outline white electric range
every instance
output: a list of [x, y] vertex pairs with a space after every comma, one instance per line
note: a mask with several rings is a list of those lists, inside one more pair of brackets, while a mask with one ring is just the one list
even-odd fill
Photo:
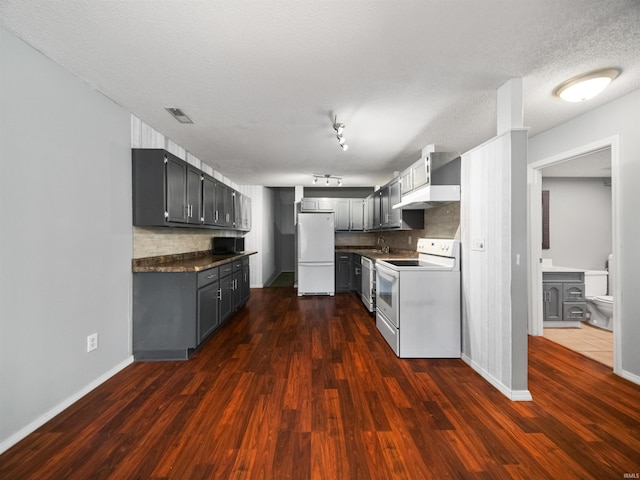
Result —
[[376, 324], [378, 329], [399, 358], [460, 358], [461, 351], [460, 241], [456, 240], [420, 238], [417, 245], [418, 259], [393, 259], [376, 261]]

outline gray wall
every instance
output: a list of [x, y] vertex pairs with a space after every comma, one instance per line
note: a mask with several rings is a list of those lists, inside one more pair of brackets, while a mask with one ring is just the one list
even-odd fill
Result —
[[552, 259], [554, 265], [596, 270], [603, 270], [608, 256], [612, 251], [612, 190], [610, 186], [604, 186], [604, 178], [543, 177], [542, 188], [550, 191], [550, 249], [542, 250], [543, 258]]
[[[131, 202], [130, 117], [124, 110], [0, 27], [0, 217], [2, 221], [0, 238], [0, 453], [91, 388], [131, 361], [130, 314], [132, 235]], [[86, 354], [86, 336], [99, 333], [99, 349]]]
[[618, 241], [622, 248], [616, 261], [621, 281], [618, 287], [621, 303], [620, 308], [621, 330], [622, 374], [640, 383], [640, 349], [636, 346], [640, 335], [640, 297], [637, 293], [640, 287], [638, 272], [640, 265], [640, 223], [638, 219], [638, 207], [640, 203], [640, 131], [637, 112], [640, 112], [640, 90], [632, 93], [593, 110], [550, 130], [546, 131], [531, 138], [529, 144], [529, 162], [536, 162], [614, 136], [619, 135], [619, 194], [620, 202], [619, 207], [620, 237]]

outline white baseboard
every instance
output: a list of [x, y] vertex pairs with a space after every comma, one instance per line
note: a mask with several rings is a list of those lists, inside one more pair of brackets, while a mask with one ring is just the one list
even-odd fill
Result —
[[474, 361], [466, 355], [462, 353], [462, 360], [470, 366], [499, 391], [512, 401], [532, 401], [532, 396], [529, 390], [513, 390], [509, 388]]
[[636, 384], [640, 385], [640, 376], [637, 375], [632, 373], [625, 370], [622, 370], [621, 374], [620, 376]]
[[4, 452], [33, 432], [87, 394], [132, 363], [135, 357], [131, 356], [108, 371], [83, 388], [83, 389], [69, 397], [35, 420], [12, 435], [0, 444], [0, 455]]

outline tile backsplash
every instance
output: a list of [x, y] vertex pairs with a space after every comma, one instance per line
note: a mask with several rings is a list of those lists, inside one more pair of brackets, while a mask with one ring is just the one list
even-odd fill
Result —
[[418, 238], [459, 238], [460, 216], [460, 202], [453, 202], [424, 210], [425, 220], [424, 219], [425, 228], [420, 230], [389, 231], [366, 233], [336, 233], [336, 246], [373, 246], [377, 247], [388, 246], [393, 249], [408, 250], [416, 250]]
[[185, 228], [151, 227], [133, 227], [133, 259], [155, 256], [194, 252], [198, 251], [211, 250], [212, 246], [212, 237], [217, 236], [241, 236], [235, 231], [218, 231], [209, 229], [204, 230]]

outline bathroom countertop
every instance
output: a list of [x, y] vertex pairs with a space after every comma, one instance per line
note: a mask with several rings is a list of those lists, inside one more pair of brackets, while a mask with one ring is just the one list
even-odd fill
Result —
[[543, 273], [548, 272], [553, 272], [564, 273], [562, 272], [571, 273], [575, 273], [586, 272], [584, 271], [586, 270], [577, 268], [548, 265], [543, 265], [542, 267], [542, 271]]

